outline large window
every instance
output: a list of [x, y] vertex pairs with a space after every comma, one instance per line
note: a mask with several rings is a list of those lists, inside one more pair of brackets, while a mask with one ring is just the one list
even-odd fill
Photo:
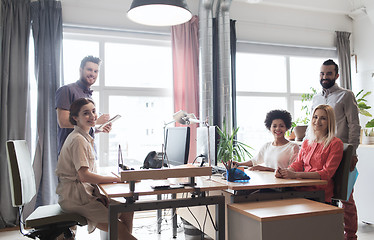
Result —
[[266, 113], [275, 109], [284, 109], [290, 112], [294, 120], [301, 116], [301, 93], [311, 93], [311, 87], [318, 90], [320, 89], [319, 78], [320, 67], [324, 60], [335, 57], [335, 50], [305, 49], [304, 53], [297, 48], [298, 54], [292, 55], [293, 49], [289, 47], [282, 48], [281, 51], [274, 51], [274, 45], [269, 52], [265, 45], [247, 46], [243, 43], [239, 43], [236, 61], [237, 101], [237, 123], [240, 128], [238, 135], [239, 140], [243, 141], [255, 149], [252, 153], [256, 153], [264, 143], [273, 139], [272, 135], [266, 128], [264, 124]]
[[63, 44], [64, 54], [64, 85], [78, 80], [80, 61], [87, 55], [98, 56], [103, 60], [97, 81], [92, 87], [94, 91], [93, 98], [99, 113], [108, 113], [112, 116], [119, 114], [123, 117], [113, 123], [111, 134], [97, 134], [95, 141], [98, 147], [99, 163], [100, 167], [117, 166], [119, 144], [121, 146], [124, 163], [133, 167], [142, 165], [144, 159], [149, 151], [161, 151], [163, 140], [163, 127], [165, 122], [169, 122], [173, 113], [172, 88], [172, 56], [169, 36], [152, 36], [152, 40], [142, 36], [138, 38], [136, 34], [125, 34], [121, 37], [117, 36], [89, 35], [75, 34], [65, 32]]

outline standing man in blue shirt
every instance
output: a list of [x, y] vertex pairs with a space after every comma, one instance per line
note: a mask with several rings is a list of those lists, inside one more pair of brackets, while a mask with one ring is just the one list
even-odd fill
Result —
[[[56, 91], [56, 106], [58, 125], [58, 154], [59, 154], [63, 144], [68, 135], [73, 131], [73, 125], [69, 121], [69, 113], [70, 105], [76, 100], [80, 98], [88, 98], [92, 99], [92, 90], [89, 88], [96, 82], [99, 72], [100, 65], [101, 63], [101, 59], [96, 57], [91, 56], [87, 56], [81, 61], [80, 70], [80, 79], [74, 83], [69, 84], [61, 87]], [[103, 124], [109, 120], [109, 114], [103, 114], [97, 119], [97, 124]], [[111, 129], [111, 124], [109, 124], [104, 127], [103, 132], [109, 132]], [[91, 129], [90, 134], [93, 138], [95, 133], [96, 129]]]
[[[358, 161], [356, 151], [360, 141], [360, 137], [359, 112], [355, 96], [352, 91], [339, 87], [335, 82], [339, 76], [338, 71], [339, 73], [338, 65], [332, 60], [330, 59], [325, 61], [321, 67], [320, 78], [320, 83], [322, 86], [322, 92], [314, 96], [312, 102], [312, 110], [319, 104], [326, 104], [332, 106], [335, 112], [337, 129], [336, 136], [346, 143], [352, 144], [354, 148], [354, 153], [352, 158], [351, 171], [353, 171]], [[358, 226], [357, 217], [357, 211], [352, 191], [348, 201], [342, 201], [344, 212], [344, 222], [345, 240], [358, 239], [356, 234]]]

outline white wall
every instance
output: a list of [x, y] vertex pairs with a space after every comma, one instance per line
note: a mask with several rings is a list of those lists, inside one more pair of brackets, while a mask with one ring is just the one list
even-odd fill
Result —
[[[357, 55], [357, 72], [354, 76], [353, 81], [353, 90], [357, 92], [362, 89], [365, 89], [365, 91], [373, 91], [372, 95], [368, 96], [369, 105], [373, 107], [369, 112], [374, 115], [374, 78], [371, 76], [374, 72], [374, 49], [373, 45], [374, 41], [374, 17], [370, 19], [368, 15], [364, 15], [354, 20], [353, 28], [353, 43], [354, 41], [353, 49], [353, 53]], [[360, 116], [362, 127], [371, 118]]]
[[[282, 4], [277, 0], [263, 0], [263, 4], [249, 4], [240, 0], [236, 0], [231, 3], [230, 18], [237, 20], [237, 36], [239, 41], [250, 41], [280, 44], [331, 48], [335, 46], [335, 31], [345, 31], [352, 32], [352, 50], [358, 57], [358, 72], [353, 81], [353, 89], [355, 93], [361, 89], [374, 90], [374, 79], [370, 77], [374, 70], [374, 27], [367, 15], [353, 21], [347, 15], [350, 11], [349, 1], [337, 0], [282, 0]], [[169, 34], [170, 27], [153, 27], [136, 24], [127, 19], [126, 13], [130, 6], [132, 0], [62, 0], [64, 24], [90, 26], [102, 28], [111, 28], [135, 31], [146, 31], [164, 33]], [[199, 0], [187, 0], [190, 10], [197, 15], [199, 6]], [[374, 107], [374, 92], [368, 102]]]
[[[316, 0], [312, 1], [308, 0], [282, 0], [282, 4], [287, 4], [281, 7], [278, 0], [266, 0], [261, 4], [250, 4], [246, 3], [241, 0], [236, 0], [231, 3], [230, 12], [231, 18], [237, 20], [237, 35], [239, 40], [260, 42], [277, 43], [291, 45], [296, 45], [322, 47], [334, 47], [335, 30], [352, 32], [352, 22], [346, 15], [346, 6], [339, 0]], [[73, 25], [80, 25], [131, 30], [169, 33], [169, 27], [152, 27], [140, 25], [132, 22], [127, 18], [126, 14], [131, 4], [131, 0], [62, 0], [64, 24]], [[193, 14], [198, 15], [199, 0], [188, 0], [187, 2]]]
[[248, 4], [240, 2], [233, 2], [230, 10], [231, 18], [237, 19], [237, 35], [239, 40], [245, 40], [259, 42], [277, 43], [284, 44], [319, 47], [335, 47], [335, 31], [352, 31], [352, 21], [343, 13], [322, 11], [306, 10], [298, 8], [289, 8], [273, 5], [262, 5]]

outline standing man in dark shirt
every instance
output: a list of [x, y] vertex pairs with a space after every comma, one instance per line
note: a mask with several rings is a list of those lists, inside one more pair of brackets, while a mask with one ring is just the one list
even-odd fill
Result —
[[[74, 83], [69, 84], [61, 87], [56, 91], [56, 106], [58, 125], [58, 154], [59, 154], [63, 144], [68, 135], [73, 131], [73, 125], [69, 121], [69, 113], [70, 105], [76, 100], [80, 98], [88, 98], [92, 99], [92, 90], [89, 88], [95, 83], [99, 73], [100, 63], [101, 65], [101, 59], [96, 57], [91, 56], [87, 56], [81, 61], [80, 70], [80, 79]], [[109, 114], [103, 114], [97, 119], [97, 124], [103, 124], [109, 120]], [[111, 129], [111, 124], [108, 124], [103, 130], [103, 132], [109, 132]], [[90, 129], [90, 134], [93, 138], [96, 130], [97, 133], [97, 129]]]
[[[325, 61], [321, 67], [320, 76], [320, 83], [322, 87], [322, 92], [314, 96], [312, 102], [312, 110], [319, 104], [326, 104], [332, 106], [335, 112], [336, 118], [336, 124], [337, 128], [336, 132], [336, 136], [346, 143], [352, 144], [354, 148], [354, 154], [352, 158], [351, 171], [353, 171], [358, 160], [356, 150], [360, 142], [360, 137], [359, 112], [355, 96], [352, 91], [339, 87], [335, 82], [339, 76], [338, 71], [339, 73], [338, 65], [332, 60], [330, 59]], [[358, 239], [356, 234], [358, 226], [357, 211], [352, 191], [348, 201], [342, 201], [344, 212], [344, 221], [345, 239], [348, 240]]]

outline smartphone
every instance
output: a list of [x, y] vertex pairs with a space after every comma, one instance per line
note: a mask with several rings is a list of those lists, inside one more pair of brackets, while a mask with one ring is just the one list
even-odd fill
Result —
[[117, 115], [115, 116], [109, 120], [105, 123], [99, 126], [98, 129], [98, 130], [102, 131], [104, 127], [108, 124], [113, 122], [117, 120], [121, 117], [121, 115]]

